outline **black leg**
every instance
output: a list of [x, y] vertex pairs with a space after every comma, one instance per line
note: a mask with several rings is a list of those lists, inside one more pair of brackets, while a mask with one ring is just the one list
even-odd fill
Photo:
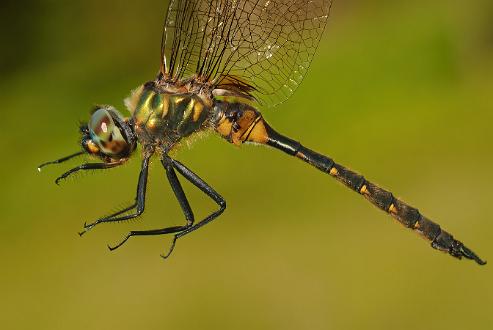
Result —
[[137, 205], [137, 197], [136, 200], [132, 205], [121, 210], [109, 216], [102, 218], [101, 218], [90, 224], [84, 223], [84, 227], [82, 231], [78, 233], [81, 237], [82, 236], [97, 225], [104, 222], [112, 222], [111, 219], [120, 215], [128, 212], [135, 208]]
[[[145, 236], [162, 235], [175, 233], [171, 247], [166, 255], [161, 256], [166, 259], [172, 252], [176, 243], [177, 239], [194, 231], [211, 222], [224, 212], [226, 205], [225, 200], [212, 188], [194, 173], [179, 162], [167, 157], [162, 161], [168, 173], [168, 178], [178, 200], [187, 219], [187, 225], [183, 226], [177, 226], [160, 229], [143, 231], [133, 231], [128, 234], [123, 241], [113, 247], [109, 247], [111, 251], [121, 247], [131, 236]], [[219, 209], [195, 225], [193, 223], [193, 214], [182, 188], [174, 172], [173, 167], [190, 182], [202, 191], [219, 205]], [[187, 218], [191, 215], [191, 219]]]
[[[81, 236], [93, 228], [100, 223], [125, 221], [136, 218], [140, 216], [144, 212], [145, 204], [146, 190], [148, 174], [149, 162], [149, 157], [143, 160], [138, 182], [136, 198], [135, 199], [135, 203], [128, 207], [109, 216], [99, 219], [94, 222], [90, 224], [84, 224], [84, 230], [80, 234]], [[120, 216], [120, 215], [130, 211], [136, 207], [136, 212], [130, 215]]]
[[190, 182], [198, 188], [218, 204], [219, 209], [198, 223], [183, 231], [176, 235], [176, 239], [184, 236], [196, 230], [209, 223], [215, 219], [225, 211], [226, 207], [226, 202], [224, 198], [219, 194], [210, 186], [198, 176], [193, 172], [181, 163], [175, 160], [171, 160], [174, 168], [181, 174]]
[[142, 231], [133, 231], [128, 234], [120, 243], [115, 246], [108, 248], [112, 251], [118, 248], [124, 244], [130, 237], [139, 235], [141, 236], [160, 235], [179, 232], [191, 227], [194, 222], [194, 217], [193, 212], [191, 208], [181, 185], [173, 167], [172, 164], [171, 158], [165, 157], [162, 161], [163, 167], [165, 168], [168, 180], [184, 214], [187, 222], [187, 224], [183, 226], [175, 226], [162, 229]]
[[171, 246], [166, 254], [161, 256], [165, 259], [169, 257], [173, 251], [177, 240], [182, 237], [189, 234], [194, 231], [213, 221], [223, 213], [226, 208], [226, 202], [224, 198], [219, 194], [210, 186], [198, 176], [184, 165], [178, 161], [174, 160], [171, 160], [174, 168], [181, 174], [190, 182], [198, 188], [218, 204], [219, 208], [218, 210], [214, 212], [204, 219], [196, 224], [177, 233], [174, 237]]
[[191, 227], [194, 222], [194, 215], [190, 205], [181, 185], [173, 167], [171, 158], [167, 157], [161, 161], [166, 171], [167, 177], [173, 191], [178, 201], [186, 219], [187, 223], [185, 228]]
[[38, 171], [40, 171], [46, 166], [55, 164], [59, 164], [67, 161], [71, 159], [82, 155], [86, 153], [83, 151], [81, 151], [76, 153], [62, 158], [54, 161], [44, 163], [38, 166]]
[[89, 163], [83, 164], [79, 166], [68, 171], [56, 179], [55, 184], [59, 185], [62, 180], [64, 180], [73, 174], [80, 171], [91, 170], [101, 170], [108, 169], [120, 166], [125, 162], [121, 161], [118, 161], [120, 162], [106, 163]]

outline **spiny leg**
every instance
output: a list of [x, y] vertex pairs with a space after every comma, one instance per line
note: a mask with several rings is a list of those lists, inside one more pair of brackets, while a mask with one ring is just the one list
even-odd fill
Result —
[[219, 207], [219, 209], [211, 214], [203, 220], [187, 229], [183, 231], [176, 235], [177, 239], [186, 235], [200, 228], [209, 223], [215, 219], [223, 213], [226, 208], [226, 202], [224, 198], [214, 190], [214, 189], [198, 176], [184, 165], [178, 161], [174, 160], [171, 160], [174, 168], [187, 179], [191, 183], [198, 188], [215, 202]]
[[119, 162], [107, 163], [89, 163], [83, 164], [79, 166], [68, 171], [56, 179], [55, 182], [58, 186], [60, 183], [60, 181], [64, 180], [75, 173], [80, 171], [93, 170], [102, 170], [114, 168], [119, 166], [123, 164], [125, 162], [121, 161], [117, 161]]
[[115, 246], [108, 248], [112, 251], [120, 247], [127, 242], [130, 237], [135, 236], [143, 236], [160, 235], [179, 232], [192, 226], [194, 222], [194, 215], [187, 198], [180, 183], [178, 178], [172, 165], [171, 159], [169, 156], [165, 156], [165, 158], [161, 161], [166, 171], [167, 176], [168, 180], [177, 199], [184, 214], [187, 224], [183, 226], [175, 226], [162, 229], [151, 230], [143, 231], [131, 231], [120, 243]]
[[[176, 244], [177, 239], [194, 231], [216, 219], [219, 215], [223, 213], [226, 207], [226, 202], [218, 193], [193, 172], [179, 162], [168, 157], [162, 160], [168, 174], [168, 178], [178, 200], [187, 219], [187, 225], [183, 226], [177, 226], [160, 229], [143, 231], [133, 231], [128, 234], [122, 242], [115, 246], [109, 249], [114, 250], [120, 247], [132, 236], [145, 236], [162, 235], [176, 233], [174, 237], [170, 248], [168, 252], [161, 257], [166, 258], [170, 256]], [[193, 214], [182, 188], [173, 169], [174, 168], [190, 182], [202, 191], [219, 205], [220, 209], [214, 212], [201, 221], [194, 225], [193, 222]], [[191, 215], [191, 219], [187, 218]]]
[[137, 205], [137, 197], [136, 200], [132, 205], [121, 210], [115, 213], [110, 216], [103, 218], [101, 218], [90, 224], [84, 223], [84, 227], [82, 231], [78, 233], [81, 237], [82, 236], [97, 225], [103, 222], [106, 222], [106, 219], [110, 219], [112, 217], [116, 217], [120, 215], [128, 212], [135, 208]]
[[57, 160], [44, 163], [38, 166], [38, 171], [39, 171], [43, 170], [41, 169], [49, 165], [51, 165], [63, 163], [69, 160], [82, 155], [86, 153], [83, 151], [81, 151], [68, 156], [67, 156]]
[[165, 259], [169, 257], [173, 251], [177, 240], [182, 237], [189, 234], [194, 231], [200, 228], [213, 221], [223, 213], [226, 208], [226, 202], [224, 198], [219, 194], [209, 185], [192, 171], [180, 162], [175, 160], [171, 160], [174, 168], [181, 174], [190, 182], [198, 188], [216, 203], [220, 208], [214, 212], [201, 221], [194, 225], [176, 234], [173, 239], [172, 244], [167, 254], [161, 256]]
[[172, 160], [170, 157], [166, 157], [161, 161], [166, 171], [167, 177], [173, 191], [177, 199], [184, 214], [187, 224], [184, 228], [191, 227], [194, 223], [194, 214], [180, 182], [172, 165]]
[[[84, 230], [78, 235], [82, 235], [81, 236], [99, 224], [109, 222], [115, 222], [124, 221], [136, 218], [140, 216], [144, 212], [145, 206], [146, 189], [147, 183], [149, 163], [149, 158], [145, 158], [142, 163], [142, 165], [139, 177], [136, 196], [134, 204], [126, 208], [107, 217], [101, 218], [90, 224], [84, 224]], [[135, 213], [124, 216], [119, 216], [135, 208], [136, 209]]]

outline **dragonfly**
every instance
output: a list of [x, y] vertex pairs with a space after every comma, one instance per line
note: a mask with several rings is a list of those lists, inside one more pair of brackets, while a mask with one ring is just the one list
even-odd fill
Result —
[[[140, 217], [144, 213], [150, 160], [154, 157], [159, 158], [171, 187], [184, 214], [185, 224], [150, 230], [130, 231], [121, 242], [108, 248], [115, 251], [132, 237], [166, 235], [172, 236], [170, 247], [162, 257], [169, 257], [179, 239], [203, 227], [219, 217], [226, 210], [226, 201], [216, 190], [193, 171], [169, 154], [201, 133], [212, 131], [234, 145], [252, 144], [263, 145], [281, 151], [306, 163], [336, 179], [405, 226], [414, 231], [430, 242], [431, 247], [459, 259], [470, 259], [481, 265], [487, 264], [465, 245], [413, 207], [354, 171], [278, 132], [267, 123], [260, 110], [280, 105], [293, 94], [307, 73], [327, 24], [333, 0], [171, 0], [168, 5], [162, 34], [159, 72], [157, 77], [137, 87], [124, 102], [131, 116], [124, 116], [112, 106], [101, 105], [92, 110], [88, 123], [80, 124], [81, 150], [69, 156], [40, 165], [39, 170], [48, 165], [63, 163], [73, 158], [84, 155], [92, 156], [95, 162], [87, 162], [68, 171], [55, 180], [58, 184], [77, 172], [114, 169], [122, 165], [139, 152], [142, 160], [134, 203], [120, 211], [85, 224], [81, 236], [101, 224], [126, 221]], [[188, 181], [216, 203], [218, 208], [206, 217], [197, 222], [182, 185], [179, 176]]]

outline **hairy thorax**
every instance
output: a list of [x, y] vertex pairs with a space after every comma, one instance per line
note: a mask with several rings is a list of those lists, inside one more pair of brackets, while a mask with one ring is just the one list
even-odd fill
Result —
[[135, 132], [139, 141], [145, 148], [149, 148], [156, 151], [167, 152], [177, 145], [181, 140], [210, 127], [210, 123], [212, 116], [212, 99], [206, 94], [186, 86], [169, 88], [169, 87], [151, 82], [145, 84], [134, 91], [130, 97], [126, 102], [131, 113]]

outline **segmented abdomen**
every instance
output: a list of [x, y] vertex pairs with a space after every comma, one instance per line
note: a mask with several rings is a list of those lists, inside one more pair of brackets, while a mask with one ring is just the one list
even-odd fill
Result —
[[485, 262], [438, 225], [421, 214], [417, 209], [398, 199], [390, 192], [366, 180], [363, 176], [348, 169], [343, 166], [336, 163], [331, 159], [299, 145], [295, 156], [326, 172], [348, 187], [362, 195], [373, 204], [380, 209], [388, 213], [394, 218], [402, 224], [418, 233], [426, 239], [430, 241], [433, 248], [446, 252], [455, 257], [460, 259], [463, 257], [474, 260], [479, 264], [483, 265]]

